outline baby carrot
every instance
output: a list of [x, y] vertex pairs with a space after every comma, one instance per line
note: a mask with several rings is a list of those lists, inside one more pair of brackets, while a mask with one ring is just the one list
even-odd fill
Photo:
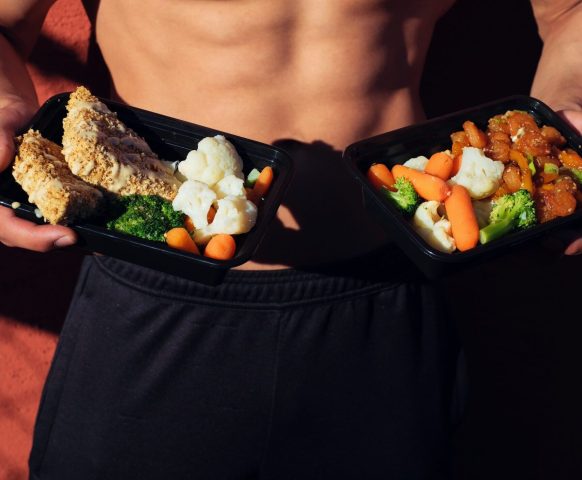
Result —
[[253, 187], [253, 196], [258, 199], [263, 198], [267, 193], [272, 183], [274, 175], [272, 167], [266, 165], [261, 171]]
[[392, 174], [386, 165], [377, 163], [370, 166], [367, 172], [367, 177], [374, 187], [379, 190], [383, 187], [387, 188], [392, 190], [395, 180]]
[[441, 202], [445, 200], [450, 193], [450, 188], [444, 180], [435, 176], [409, 168], [398, 164], [393, 167], [392, 172], [395, 179], [402, 177], [407, 178], [413, 185], [419, 196], [426, 200], [435, 200]]
[[211, 258], [221, 260], [228, 260], [234, 256], [236, 248], [236, 244], [232, 235], [226, 234], [217, 234], [211, 238], [205, 248], [204, 255]]
[[[186, 214], [184, 221], [184, 227], [189, 233], [193, 233], [194, 232], [196, 227], [195, 226], [192, 219], [188, 216]], [[208, 224], [212, 223], [213, 220], [216, 214], [216, 212], [215, 208], [211, 206], [207, 214], [207, 220]]]
[[451, 173], [451, 177], [456, 175], [459, 171], [461, 167], [462, 161], [462, 152], [454, 156], [453, 161], [453, 165]]
[[189, 233], [193, 233], [195, 229], [195, 227], [191, 217], [190, 217], [186, 215], [184, 221], [184, 227]]
[[165, 235], [166, 243], [170, 246], [174, 248], [196, 254], [200, 254], [199, 250], [197, 246], [192, 238], [186, 229], [182, 227], [177, 227], [168, 231]]
[[437, 152], [430, 157], [427, 164], [424, 172], [438, 177], [443, 180], [447, 180], [450, 178], [453, 167], [453, 160], [451, 156], [445, 152]]
[[216, 210], [215, 208], [211, 206], [207, 214], [207, 220], [209, 224], [212, 223], [216, 214]]
[[475, 247], [479, 239], [479, 228], [477, 220], [472, 204], [470, 196], [466, 188], [460, 185], [454, 185], [451, 190], [451, 194], [445, 201], [445, 208], [447, 216], [451, 224], [452, 235], [455, 240], [457, 248], [461, 251], [465, 251]]

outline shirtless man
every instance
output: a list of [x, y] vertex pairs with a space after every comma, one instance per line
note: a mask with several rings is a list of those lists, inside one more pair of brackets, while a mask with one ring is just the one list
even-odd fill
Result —
[[[136, 106], [269, 143], [292, 139], [297, 173], [279, 217], [283, 227], [272, 231], [260, 252], [261, 263], [254, 261], [242, 268], [260, 269], [333, 261], [370, 251], [385, 241], [382, 234], [359, 213], [360, 203], [356, 186], [337, 165], [337, 153], [354, 141], [419, 121], [423, 116], [418, 90], [424, 60], [436, 20], [455, 2], [421, 0], [386, 2], [379, 0], [348, 0], [304, 3], [245, 1], [165, 2], [162, 10], [157, 2], [126, 0], [118, 1], [86, 2], [95, 24], [97, 40], [112, 75], [112, 96]], [[580, 68], [579, 41], [576, 28], [581, 16], [579, 2], [567, 0], [533, 2], [541, 32], [546, 44], [532, 93], [560, 111], [576, 126], [581, 126], [582, 86], [574, 73]], [[51, 0], [10, 2], [0, 12], [2, 59], [0, 157], [2, 169], [11, 161], [13, 128], [24, 123], [37, 108], [34, 92], [18, 58], [29, 53]], [[15, 219], [11, 211], [2, 208], [0, 238], [5, 244], [43, 251], [74, 242], [74, 232], [63, 227], [34, 226]], [[328, 235], [348, 221], [350, 228], [342, 229], [342, 235]], [[317, 163], [300, 159], [312, 153], [319, 158]], [[582, 239], [568, 249], [582, 251]], [[313, 248], [313, 239], [317, 237], [319, 248]], [[335, 188], [321, 188], [322, 181]]]
[[[278, 217], [257, 254], [242, 270], [273, 270], [262, 284], [287, 283], [285, 293], [243, 290], [216, 307], [212, 302], [228, 293], [192, 286], [106, 259], [84, 267], [76, 300], [62, 334], [60, 353], [52, 368], [36, 429], [31, 464], [33, 478], [100, 478], [128, 478], [187, 478], [195, 472], [202, 478], [438, 478], [447, 478], [446, 418], [451, 348], [446, 328], [435, 315], [434, 294], [406, 278], [381, 278], [378, 284], [358, 277], [379, 275], [364, 255], [382, 248], [388, 240], [372, 219], [362, 214], [359, 189], [338, 162], [342, 150], [354, 141], [423, 120], [418, 89], [425, 57], [435, 23], [454, 0], [334, 0], [289, 2], [284, 0], [182, 1], [104, 0], [85, 3], [112, 80], [111, 96], [129, 104], [285, 148], [295, 160], [296, 173]], [[191, 323], [206, 324], [208, 317], [225, 319], [222, 328], [235, 325], [229, 313], [244, 298], [264, 321], [247, 332], [245, 348], [253, 348], [254, 335], [273, 335], [275, 344], [263, 339], [257, 355], [242, 356], [194, 384], [201, 391], [218, 382], [229, 387], [216, 387], [203, 400], [182, 384], [192, 381], [175, 367], [188, 357], [167, 361], [165, 347], [132, 347], [142, 326], [135, 319], [148, 316], [148, 327], [171, 339], [179, 311], [165, 312], [196, 303], [197, 316]], [[571, 0], [534, 0], [533, 5], [545, 45], [532, 93], [558, 110], [574, 125], [582, 129], [581, 39], [582, 3]], [[51, 0], [4, 1], [0, 9], [0, 168], [7, 168], [13, 156], [13, 134], [37, 109], [34, 91], [21, 61], [30, 52]], [[0, 240], [7, 245], [42, 251], [75, 243], [75, 233], [62, 226], [37, 226], [16, 218], [10, 209], [0, 209]], [[321, 264], [339, 265], [307, 279], [302, 295], [320, 309], [306, 314], [307, 304], [294, 303], [302, 282], [286, 277], [286, 268], [312, 270]], [[331, 297], [309, 297], [325, 279], [333, 278], [332, 297], [352, 299], [330, 311]], [[141, 383], [132, 382], [150, 357], [162, 370], [144, 373]], [[216, 346], [223, 357], [238, 355], [225, 337]], [[93, 314], [95, 296], [105, 290], [110, 297], [101, 299], [102, 315]], [[132, 318], [132, 335], [110, 331]], [[251, 284], [252, 277], [235, 272], [229, 282]], [[354, 305], [364, 291], [376, 295], [372, 303]], [[109, 345], [96, 347], [88, 339], [107, 334]], [[109, 326], [87, 333], [88, 325], [102, 321], [110, 318]], [[406, 276], [408, 266], [377, 262]], [[566, 253], [582, 252], [582, 238], [571, 244]], [[195, 408], [177, 418], [170, 413], [194, 404]], [[348, 277], [352, 283], [348, 290], [333, 290]], [[217, 393], [234, 396], [239, 403], [229, 403]], [[107, 290], [110, 279], [119, 279], [115, 290]], [[235, 410], [242, 420], [225, 421]], [[263, 378], [245, 378], [252, 369]], [[133, 378], [116, 371], [132, 369]], [[143, 309], [132, 313], [137, 298]], [[207, 409], [215, 400], [219, 405], [208, 414]], [[379, 343], [375, 350], [366, 331]], [[159, 290], [175, 292], [155, 298]], [[358, 330], [347, 328], [357, 318]]]

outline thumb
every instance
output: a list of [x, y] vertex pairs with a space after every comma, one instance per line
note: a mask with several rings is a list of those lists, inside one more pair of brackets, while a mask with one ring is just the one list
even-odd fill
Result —
[[567, 255], [578, 255], [582, 254], [582, 237], [580, 237], [570, 244], [566, 249], [564, 253]]
[[0, 171], [5, 170], [12, 160], [14, 155], [14, 137], [16, 132], [25, 125], [32, 117], [35, 111], [34, 107], [26, 103], [20, 99], [15, 99], [7, 102], [3, 102], [4, 104], [0, 109]]
[[0, 171], [5, 170], [11, 162], [14, 156], [14, 132], [0, 128]]

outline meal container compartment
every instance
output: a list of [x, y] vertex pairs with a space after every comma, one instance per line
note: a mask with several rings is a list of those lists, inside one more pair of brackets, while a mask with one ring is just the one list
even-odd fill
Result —
[[[112, 231], [89, 220], [70, 225], [78, 234], [80, 246], [93, 252], [97, 252], [202, 283], [213, 285], [220, 283], [228, 270], [244, 263], [252, 257], [280, 205], [292, 175], [293, 167], [291, 158], [281, 149], [245, 138], [100, 98], [112, 111], [117, 113], [119, 119], [145, 139], [149, 146], [161, 159], [170, 161], [183, 160], [189, 151], [197, 148], [198, 142], [204, 137], [222, 134], [233, 144], [243, 161], [245, 175], [254, 168], [260, 169], [270, 165], [274, 171], [274, 180], [267, 196], [258, 209], [257, 221], [253, 229], [246, 234], [236, 235], [237, 249], [235, 256], [227, 261], [216, 260], [199, 255], [195, 255], [172, 248], [161, 242], [150, 241]], [[50, 98], [39, 110], [30, 123], [20, 133], [32, 128], [40, 131], [43, 136], [61, 145], [63, 132], [62, 121], [66, 115], [66, 109], [69, 93], [63, 93]], [[17, 215], [40, 224], [45, 222], [35, 214], [36, 207], [28, 202], [28, 196], [15, 181], [10, 167], [0, 174], [0, 204], [10, 207], [17, 201], [20, 205], [15, 210]]]
[[383, 224], [394, 241], [428, 278], [435, 278], [499, 255], [509, 253], [516, 246], [580, 222], [582, 218], [582, 209], [567, 217], [558, 218], [522, 231], [514, 232], [492, 242], [464, 252], [445, 253], [432, 248], [417, 234], [408, 220], [371, 185], [366, 176], [368, 168], [374, 163], [384, 163], [390, 168], [396, 164], [401, 164], [411, 158], [423, 155], [428, 157], [433, 153], [451, 148], [450, 133], [461, 130], [464, 121], [470, 120], [485, 130], [489, 117], [511, 110], [521, 110], [532, 114], [538, 123], [556, 127], [567, 140], [567, 146], [582, 154], [582, 136], [546, 105], [536, 99], [526, 96], [513, 96], [492, 102], [365, 139], [348, 146], [344, 153], [343, 158], [354, 177], [362, 186], [364, 207]]

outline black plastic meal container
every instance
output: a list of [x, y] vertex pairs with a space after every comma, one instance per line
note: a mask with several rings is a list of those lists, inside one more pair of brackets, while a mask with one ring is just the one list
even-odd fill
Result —
[[[197, 148], [198, 142], [204, 137], [222, 134], [233, 144], [243, 161], [243, 170], [245, 174], [254, 168], [260, 170], [267, 165], [274, 169], [274, 181], [263, 203], [259, 206], [257, 220], [253, 229], [245, 235], [236, 235], [237, 249], [234, 257], [227, 262], [185, 252], [172, 248], [161, 242], [150, 241], [112, 231], [89, 220], [70, 225], [78, 234], [80, 246], [90, 251], [114, 257], [147, 267], [179, 276], [202, 283], [213, 285], [220, 283], [228, 270], [249, 260], [257, 248], [280, 204], [291, 177], [293, 168], [291, 158], [281, 149], [255, 141], [108, 100], [101, 99], [125, 124], [145, 139], [154, 152], [162, 159], [170, 161], [183, 160], [189, 151]], [[28, 126], [22, 132], [32, 128], [40, 131], [41, 135], [61, 145], [63, 132], [62, 121], [66, 115], [66, 106], [70, 93], [63, 93], [50, 98], [39, 110]], [[0, 174], [0, 204], [11, 207], [17, 202], [21, 205], [14, 209], [18, 216], [39, 223], [44, 223], [42, 218], [37, 218], [34, 205], [28, 202], [28, 196], [15, 181], [10, 168]]]
[[487, 120], [495, 115], [504, 113], [509, 110], [521, 110], [530, 113], [540, 125], [555, 126], [567, 140], [568, 147], [582, 154], [582, 136], [546, 105], [536, 99], [526, 96], [513, 96], [437, 118], [418, 124], [389, 132], [354, 143], [345, 150], [343, 158], [356, 179], [361, 184], [365, 207], [383, 224], [394, 241], [428, 278], [436, 278], [501, 254], [509, 253], [514, 247], [572, 224], [581, 223], [582, 213], [580, 209], [570, 216], [555, 219], [526, 230], [514, 232], [485, 245], [480, 244], [470, 250], [463, 252], [444, 253], [432, 248], [416, 233], [411, 224], [368, 180], [366, 174], [369, 167], [374, 163], [384, 163], [390, 168], [418, 156], [430, 157], [433, 153], [451, 148], [451, 133], [462, 130], [463, 121], [470, 120], [483, 130], [487, 127]]

